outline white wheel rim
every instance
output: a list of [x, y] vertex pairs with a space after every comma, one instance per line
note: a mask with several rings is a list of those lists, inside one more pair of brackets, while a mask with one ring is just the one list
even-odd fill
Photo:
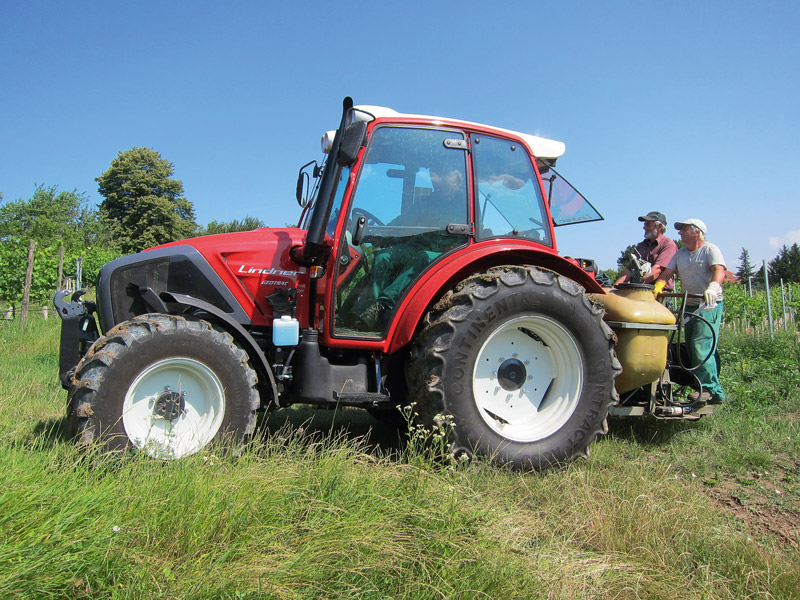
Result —
[[510, 320], [493, 332], [480, 349], [473, 373], [473, 395], [481, 416], [492, 430], [507, 439], [520, 442], [532, 442], [546, 438], [562, 428], [577, 408], [583, 383], [583, 366], [580, 352], [572, 335], [560, 325], [546, 317], [526, 316]]
[[[203, 363], [189, 358], [170, 358], [152, 364], [139, 374], [129, 388], [124, 401], [122, 420], [126, 434], [134, 445], [152, 457], [167, 460], [176, 459], [196, 453], [212, 440], [219, 430], [225, 413], [225, 393], [222, 383], [213, 371]], [[173, 392], [181, 397], [179, 415], [172, 418], [163, 415], [157, 406], [159, 399], [176, 396]]]

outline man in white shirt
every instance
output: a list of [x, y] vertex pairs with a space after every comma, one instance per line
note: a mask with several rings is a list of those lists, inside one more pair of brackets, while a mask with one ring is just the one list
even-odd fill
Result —
[[689, 298], [686, 305], [703, 309], [700, 315], [706, 322], [692, 317], [685, 326], [686, 344], [693, 367], [697, 365], [707, 357], [712, 356], [694, 371], [702, 386], [702, 390], [689, 395], [689, 401], [702, 400], [712, 404], [721, 404], [726, 397], [719, 380], [719, 362], [718, 343], [723, 310], [722, 282], [725, 274], [725, 261], [719, 248], [705, 239], [707, 228], [703, 221], [694, 218], [674, 223], [685, 246], [679, 249], [667, 267], [661, 273], [655, 287], [656, 294], [661, 292], [667, 280], [675, 274], [680, 278], [683, 291], [702, 296], [702, 299]]

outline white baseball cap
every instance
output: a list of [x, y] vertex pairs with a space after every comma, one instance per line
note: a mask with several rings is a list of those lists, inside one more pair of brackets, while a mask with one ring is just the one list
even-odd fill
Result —
[[706, 224], [702, 221], [694, 218], [690, 218], [682, 221], [678, 221], [674, 223], [675, 230], [679, 230], [685, 225], [691, 225], [697, 228], [705, 235], [707, 232], [707, 228]]

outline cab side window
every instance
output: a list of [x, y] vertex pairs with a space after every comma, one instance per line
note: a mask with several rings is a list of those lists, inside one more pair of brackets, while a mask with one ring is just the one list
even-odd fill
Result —
[[549, 227], [541, 191], [531, 159], [524, 147], [515, 142], [488, 136], [474, 136], [472, 142], [474, 167], [476, 182], [476, 235], [479, 240], [494, 237], [515, 237], [526, 238], [552, 247]]

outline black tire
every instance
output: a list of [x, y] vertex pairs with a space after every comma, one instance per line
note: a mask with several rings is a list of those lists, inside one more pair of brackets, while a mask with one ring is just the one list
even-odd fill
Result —
[[184, 316], [148, 314], [117, 325], [96, 341], [78, 365], [73, 385], [69, 391], [68, 416], [71, 431], [78, 444], [90, 444], [99, 440], [106, 450], [137, 449], [155, 458], [173, 459], [194, 454], [214, 441], [237, 445], [254, 432], [255, 412], [259, 405], [256, 373], [248, 363], [247, 356], [229, 334], [204, 321]]
[[605, 433], [608, 407], [618, 400], [613, 381], [622, 368], [614, 352], [614, 334], [602, 319], [603, 309], [589, 301], [580, 285], [551, 271], [533, 267], [507, 266], [494, 268], [466, 279], [445, 295], [427, 315], [413, 347], [408, 372], [410, 394], [421, 422], [427, 427], [437, 426], [450, 414], [453, 426], [449, 434], [453, 454], [476, 454], [519, 469], [546, 469], [588, 455], [588, 448], [598, 433]]

